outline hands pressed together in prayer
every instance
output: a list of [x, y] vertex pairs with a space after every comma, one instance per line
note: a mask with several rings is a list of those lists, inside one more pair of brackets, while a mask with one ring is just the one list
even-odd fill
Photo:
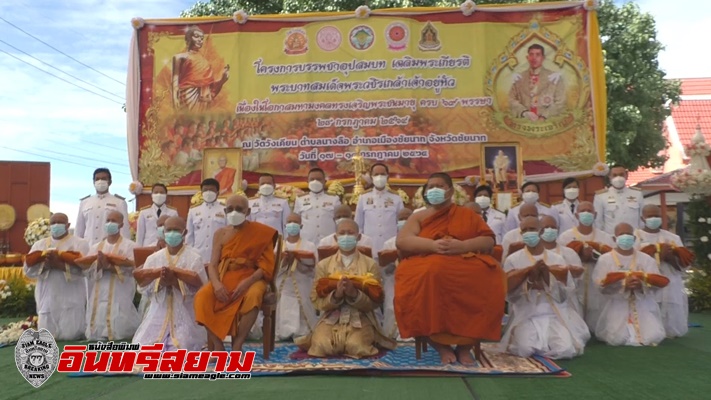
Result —
[[672, 264], [676, 263], [677, 261], [675, 254], [674, 254], [672, 246], [669, 244], [664, 243], [660, 245], [660, 256], [661, 260], [668, 262]]
[[50, 251], [47, 255], [46, 260], [47, 265], [52, 269], [63, 270], [65, 269], [65, 265], [64, 263], [60, 258], [58, 252], [54, 251]]
[[548, 265], [542, 260], [538, 260], [533, 266], [529, 272], [528, 280], [531, 285], [532, 289], [540, 290], [544, 289], [545, 284], [549, 283], [550, 270]]
[[99, 251], [97, 255], [97, 258], [98, 268], [105, 270], [109, 270], [113, 268], [108, 258], [103, 252]]
[[586, 245], [581, 252], [580, 257], [581, 257], [581, 261], [586, 262], [590, 262], [594, 260], [595, 255], [592, 247]]
[[358, 294], [358, 290], [349, 279], [344, 277], [338, 282], [336, 290], [333, 296], [338, 300], [343, 299], [344, 295], [353, 300]]
[[642, 288], [642, 282], [638, 277], [630, 275], [625, 280], [624, 284], [625, 288], [631, 291], [641, 290]]
[[166, 287], [178, 286], [178, 279], [175, 273], [171, 268], [167, 267], [163, 267], [160, 271], [160, 282], [161, 286]]

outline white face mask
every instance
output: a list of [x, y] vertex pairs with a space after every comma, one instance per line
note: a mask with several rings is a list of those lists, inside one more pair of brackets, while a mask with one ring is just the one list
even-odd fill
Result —
[[215, 192], [211, 191], [203, 191], [202, 193], [203, 199], [205, 202], [210, 203], [214, 202], [217, 198], [217, 194]]
[[539, 198], [539, 194], [535, 192], [524, 192], [522, 195], [523, 200], [525, 203], [532, 204], [537, 202]]
[[98, 180], [94, 182], [95, 190], [100, 193], [106, 192], [109, 188], [109, 184], [107, 180]]
[[385, 175], [377, 175], [379, 176], [375, 176], [372, 178], [373, 184], [377, 189], [382, 189], [386, 186], [388, 177]]
[[578, 198], [579, 194], [579, 189], [577, 188], [568, 188], [564, 190], [564, 192], [565, 198], [571, 201], [575, 200]]
[[486, 209], [490, 207], [491, 201], [491, 199], [487, 196], [476, 196], [475, 201], [482, 209]]
[[271, 196], [274, 192], [274, 188], [272, 185], [266, 184], [264, 184], [260, 186], [259, 191], [260, 195], [265, 196]]
[[611, 183], [613, 187], [619, 190], [620, 189], [624, 188], [626, 184], [626, 178], [625, 178], [621, 176], [617, 176], [617, 177], [612, 178]]
[[320, 193], [323, 189], [323, 183], [317, 180], [313, 180], [311, 181], [310, 181], [308, 186], [310, 191], [316, 193]]
[[230, 226], [238, 226], [242, 224], [243, 224], [246, 219], [246, 215], [243, 213], [235, 211], [231, 211], [233, 212], [228, 213], [226, 217], [227, 217], [227, 221]]
[[152, 202], [158, 206], [162, 206], [166, 201], [168, 195], [160, 193], [155, 193], [153, 194], [152, 195]]

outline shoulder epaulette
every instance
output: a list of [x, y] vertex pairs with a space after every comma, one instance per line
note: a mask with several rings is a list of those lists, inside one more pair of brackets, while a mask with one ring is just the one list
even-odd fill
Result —
[[300, 195], [298, 195], [298, 197], [302, 197], [306, 196], [311, 192], [308, 192], [304, 193]]
[[628, 187], [632, 190], [638, 191], [642, 191], [642, 189], [638, 187]]
[[388, 192], [399, 195], [398, 191], [395, 190], [391, 188], [386, 189], [388, 190]]
[[166, 207], [170, 209], [178, 211], [177, 210], [177, 208], [169, 205], [166, 205]]
[[82, 201], [91, 197], [91, 195], [88, 195], [84, 197], [79, 200]]
[[608, 190], [607, 188], [603, 188], [605, 189], [601, 189], [595, 192], [595, 194], [603, 194], [609, 191]]
[[275, 192], [274, 197], [282, 199], [288, 199], [288, 197], [281, 193], [276, 193]]
[[142, 211], [148, 209], [152, 207], [152, 205], [148, 205], [143, 207], [139, 210]]
[[119, 195], [115, 194], [114, 195], [114, 196], [122, 200], [125, 200], [125, 198]]
[[370, 188], [366, 190], [361, 194], [365, 194], [374, 191], [372, 190], [374, 189]]
[[552, 206], [556, 206], [560, 204], [564, 204], [563, 203], [562, 199], [561, 201], [556, 202], [552, 204]]
[[252, 196], [254, 197], [249, 197], [248, 200], [256, 200], [260, 197], [258, 196]]
[[204, 203], [200, 203], [200, 204], [191, 205], [190, 209], [192, 209], [198, 207]]
[[550, 208], [550, 205], [547, 204], [539, 201], [539, 204], [547, 208]]

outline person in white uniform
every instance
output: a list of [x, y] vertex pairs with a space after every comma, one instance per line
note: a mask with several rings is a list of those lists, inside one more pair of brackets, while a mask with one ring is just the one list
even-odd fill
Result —
[[504, 232], [508, 232], [515, 229], [518, 229], [520, 222], [518, 218], [520, 207], [526, 204], [532, 204], [536, 206], [539, 215], [549, 215], [557, 220], [557, 216], [551, 208], [547, 205], [539, 202], [539, 198], [540, 188], [538, 184], [534, 182], [525, 182], [521, 188], [523, 202], [509, 210], [504, 227]]
[[[525, 244], [524, 248], [508, 256], [503, 266], [508, 276], [508, 298], [512, 312], [512, 319], [500, 343], [501, 349], [521, 357], [528, 357], [535, 354], [555, 359], [570, 358], [583, 354], [585, 344], [590, 338], [589, 330], [580, 316], [569, 306], [569, 297], [575, 295], [574, 286], [563, 257], [545, 248], [540, 236], [543, 232], [541, 221], [534, 217], [527, 217], [521, 224], [522, 237]], [[553, 272], [554, 268], [562, 272], [558, 278]]]
[[287, 222], [287, 219], [291, 212], [291, 209], [287, 198], [279, 197], [274, 194], [276, 185], [275, 184], [274, 177], [270, 174], [262, 174], [259, 179], [259, 189], [258, 196], [254, 197], [249, 200], [249, 206], [251, 211], [248, 219], [254, 222], [258, 222], [271, 227], [278, 231], [280, 235], [284, 236], [283, 229]]
[[217, 195], [220, 189], [219, 182], [211, 178], [207, 178], [201, 184], [201, 189], [204, 202], [197, 206], [191, 208], [188, 214], [187, 223], [187, 234], [184, 242], [189, 246], [195, 248], [201, 255], [204, 264], [209, 264], [211, 255], [214, 233], [227, 224], [224, 208], [217, 200]]
[[[94, 171], [93, 177], [96, 194], [84, 197], [81, 201], [75, 227], [74, 235], [80, 238], [87, 240], [90, 246], [100, 242], [106, 235], [104, 230], [104, 226], [107, 215], [110, 211], [119, 211], [123, 216], [125, 221], [128, 221], [128, 208], [125, 199], [121, 196], [109, 193], [109, 188], [112, 182], [111, 173], [107, 168], [99, 168]], [[127, 222], [121, 229], [121, 235], [127, 239], [131, 238], [130, 229]]]
[[610, 234], [614, 234], [615, 227], [619, 224], [624, 222], [630, 225], [635, 229], [642, 228], [642, 208], [644, 205], [644, 198], [641, 190], [626, 186], [626, 182], [628, 175], [627, 169], [623, 166], [615, 165], [610, 169], [609, 176], [611, 187], [597, 191], [594, 198], [594, 204], [597, 215], [595, 227]]
[[647, 205], [643, 207], [644, 229], [636, 231], [640, 250], [651, 245], [657, 247], [654, 257], [660, 272], [670, 280], [669, 284], [657, 292], [657, 301], [660, 306], [661, 315], [667, 337], [671, 338], [684, 336], [688, 331], [688, 298], [685, 292], [684, 282], [685, 268], [671, 249], [672, 247], [684, 247], [679, 236], [666, 230], [661, 229], [662, 224], [661, 211], [658, 205]]
[[595, 268], [593, 278], [604, 295], [606, 301], [595, 329], [595, 334], [598, 339], [614, 346], [653, 346], [662, 342], [666, 335], [656, 298], [657, 287], [645, 284], [642, 279], [632, 276], [608, 285], [603, 284], [609, 272], [642, 272], [646, 274], [660, 274], [654, 259], [648, 255], [635, 249], [634, 229], [629, 223], [619, 223], [615, 230], [616, 248], [600, 257]]
[[369, 236], [373, 239], [372, 256], [377, 259], [377, 255], [386, 241], [397, 234], [397, 213], [404, 208], [402, 199], [397, 192], [387, 187], [389, 170], [384, 163], [375, 163], [369, 168], [374, 188], [360, 195], [356, 207], [355, 220], [360, 228], [360, 232]]
[[201, 256], [196, 250], [184, 245], [185, 222], [182, 218], [175, 216], [167, 219], [164, 226], [165, 238], [167, 247], [149, 256], [142, 269], [136, 271], [135, 275], [142, 295], [151, 299], [146, 315], [137, 330], [132, 342], [144, 345], [159, 343], [164, 344], [164, 350], [185, 349], [189, 351], [199, 351], [206, 343], [204, 331], [195, 321], [195, 315], [193, 301], [195, 294], [208, 279]]
[[502, 244], [504, 234], [505, 234], [504, 228], [506, 219], [506, 215], [502, 212], [492, 207], [491, 208], [493, 193], [491, 187], [487, 185], [483, 185], [477, 187], [474, 191], [474, 200], [482, 208], [482, 217], [487, 224], [496, 236], [496, 244]]
[[576, 215], [579, 202], [579, 182], [574, 178], [566, 178], [562, 184], [563, 188], [564, 200], [555, 204], [551, 207], [558, 220], [559, 230], [562, 233], [576, 226], [578, 221]]
[[29, 278], [36, 279], [35, 297], [39, 329], [46, 329], [53, 335], [56, 340], [78, 340], [84, 336], [86, 324], [86, 306], [87, 298], [85, 278], [82, 269], [77, 267], [66, 264], [59, 259], [57, 251], [72, 251], [77, 252], [84, 256], [88, 254], [89, 248], [88, 242], [68, 233], [69, 226], [68, 217], [61, 213], [55, 213], [50, 218], [50, 237], [35, 242], [30, 250], [30, 254], [37, 251], [57, 250], [49, 253], [43, 261], [33, 265], [24, 264], [24, 273]]
[[313, 243], [319, 243], [324, 237], [334, 234], [336, 227], [333, 217], [335, 208], [341, 205], [340, 199], [336, 196], [325, 193], [325, 182], [326, 184], [325, 172], [319, 168], [312, 168], [308, 174], [309, 193], [300, 196], [296, 199], [294, 207], [294, 213], [299, 214], [302, 219], [302, 227], [301, 236], [305, 239]]
[[276, 336], [278, 340], [301, 337], [311, 334], [318, 320], [315, 308], [310, 300], [310, 291], [313, 286], [314, 268], [318, 258], [315, 244], [306, 240], [301, 237], [301, 217], [297, 214], [290, 214], [287, 218], [287, 222], [285, 226], [286, 237], [284, 241], [284, 255], [279, 269], [276, 273], [276, 282], [278, 297], [276, 320]]
[[[379, 255], [378, 259], [382, 272], [381, 274], [383, 282], [384, 299], [383, 308], [383, 332], [388, 338], [401, 340], [397, 326], [394, 310], [394, 303], [395, 279], [394, 274], [399, 261], [396, 244], [397, 235], [396, 234], [384, 243]], [[409, 217], [414, 213], [409, 208], [403, 208], [398, 213], [397, 228], [399, 232], [402, 228]]]
[[177, 210], [173, 207], [166, 205], [167, 195], [168, 191], [165, 185], [159, 183], [152, 186], [152, 204], [141, 209], [137, 222], [136, 235], [136, 243], [137, 247], [146, 247], [155, 246], [160, 238], [158, 237], [157, 220], [162, 216], [178, 216]]
[[[133, 276], [134, 264], [133, 265], [135, 242], [120, 236], [120, 229], [124, 222], [122, 214], [117, 211], [110, 211], [105, 221], [106, 238], [91, 247], [88, 255], [98, 255], [97, 261], [85, 272], [89, 278], [89, 299], [86, 317], [86, 340], [113, 340], [128, 339], [133, 337], [140, 323], [141, 319], [133, 302], [136, 291], [136, 282]], [[115, 263], [109, 260], [107, 254], [126, 260], [122, 263]]]

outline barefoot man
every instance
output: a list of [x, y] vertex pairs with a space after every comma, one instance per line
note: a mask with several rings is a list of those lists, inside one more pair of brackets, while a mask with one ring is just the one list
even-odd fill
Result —
[[260, 223], [247, 221], [249, 213], [248, 200], [245, 196], [235, 195], [227, 199], [225, 210], [228, 226], [219, 229], [214, 235], [211, 260], [208, 269], [209, 281], [195, 296], [195, 316], [198, 323], [206, 327], [208, 335], [208, 346], [211, 350], [224, 351], [223, 339], [229, 334], [234, 323], [237, 322], [237, 333], [232, 335], [232, 351], [240, 351], [257, 317], [268, 284], [273, 278], [275, 258], [274, 253], [274, 244], [278, 235], [276, 230]]
[[434, 173], [428, 180], [425, 195], [431, 207], [410, 217], [398, 235], [397, 246], [404, 258], [395, 272], [395, 313], [401, 337], [425, 337], [440, 355], [443, 365], [458, 361], [463, 364], [474, 364], [471, 348], [481, 340], [499, 341], [506, 293], [505, 284], [505, 275], [501, 266], [490, 256], [481, 254], [490, 253], [495, 243], [495, 235], [480, 216], [471, 209], [453, 204], [451, 200], [454, 190], [451, 177], [445, 173]]

